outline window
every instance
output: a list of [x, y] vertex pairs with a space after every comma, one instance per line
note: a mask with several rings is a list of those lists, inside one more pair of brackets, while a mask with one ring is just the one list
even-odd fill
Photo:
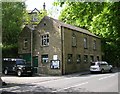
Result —
[[97, 61], [99, 61], [99, 56], [97, 56]]
[[68, 54], [68, 58], [67, 61], [68, 63], [72, 63], [72, 54]]
[[27, 63], [23, 60], [16, 60], [16, 64], [19, 65], [23, 65]]
[[32, 15], [31, 21], [33, 22], [37, 22], [38, 21], [38, 17], [37, 13], [30, 14]]
[[45, 35], [43, 35], [42, 38], [42, 46], [48, 46], [49, 44], [49, 35], [47, 34]]
[[24, 41], [24, 48], [25, 50], [28, 46], [28, 40], [26, 38]]
[[87, 38], [84, 38], [84, 47], [86, 50], [87, 46]]
[[84, 55], [84, 63], [87, 63], [88, 61], [88, 55]]
[[48, 61], [48, 55], [43, 55], [41, 56], [42, 62], [43, 63], [47, 63]]
[[74, 33], [73, 32], [72, 39], [72, 46], [75, 47], [76, 47], [77, 43], [76, 45], [76, 37]]
[[90, 62], [93, 62], [94, 60], [94, 56], [90, 56]]
[[92, 61], [91, 66], [95, 65], [95, 62], [93, 62]]
[[44, 26], [46, 26], [46, 23], [44, 23]]
[[93, 43], [93, 49], [96, 50], [96, 40], [94, 40]]
[[81, 55], [79, 53], [77, 56], [77, 63], [80, 63], [81, 61]]
[[108, 63], [106, 62], [101, 62], [100, 66], [101, 65], [108, 65]]

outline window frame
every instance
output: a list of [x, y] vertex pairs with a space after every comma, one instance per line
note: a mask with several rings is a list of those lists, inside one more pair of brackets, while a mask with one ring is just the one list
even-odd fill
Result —
[[76, 47], [77, 45], [77, 41], [76, 36], [73, 32], [72, 37], [72, 47]]
[[67, 57], [67, 63], [69, 63], [69, 64], [73, 62], [73, 55], [72, 54], [68, 54]]
[[90, 62], [94, 62], [94, 56], [92, 55], [90, 55]]
[[88, 55], [84, 55], [84, 63], [88, 63]]
[[96, 50], [97, 49], [97, 45], [95, 44], [97, 44], [95, 39], [93, 42], [93, 50]]
[[31, 22], [38, 22], [38, 16], [37, 12], [33, 12], [31, 15]]
[[81, 55], [79, 54], [76, 55], [76, 60], [77, 64], [81, 63]]
[[88, 48], [87, 41], [87, 37], [84, 37], [84, 49], [87, 49]]
[[41, 36], [41, 45], [44, 46], [49, 46], [49, 34], [45, 34]]
[[[49, 62], [49, 58], [48, 54], [44, 54], [42, 55], [41, 56], [41, 62], [44, 64]], [[45, 62], [44, 62], [45, 59], [47, 61]], [[47, 57], [46, 58], [46, 56], [47, 56]], [[43, 59], [44, 59], [44, 60], [43, 60]]]
[[96, 57], [97, 59], [98, 62], [100, 59], [100, 57], [99, 56]]
[[24, 43], [23, 48], [26, 49], [28, 48], [28, 39], [24, 39]]

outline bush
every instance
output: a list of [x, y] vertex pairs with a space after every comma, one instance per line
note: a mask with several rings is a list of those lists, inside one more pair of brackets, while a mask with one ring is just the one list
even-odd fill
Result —
[[2, 49], [2, 56], [3, 58], [8, 57], [13, 57], [17, 58], [18, 56], [18, 46], [16, 45], [6, 45], [8, 46], [3, 46]]

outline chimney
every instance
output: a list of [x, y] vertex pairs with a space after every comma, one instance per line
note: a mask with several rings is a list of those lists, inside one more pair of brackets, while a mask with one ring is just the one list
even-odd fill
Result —
[[46, 4], [45, 6], [45, 1], [43, 5], [43, 10], [45, 10]]

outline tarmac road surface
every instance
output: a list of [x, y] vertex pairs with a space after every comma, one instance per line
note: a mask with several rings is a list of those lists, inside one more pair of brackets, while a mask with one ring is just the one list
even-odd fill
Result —
[[52, 93], [61, 92], [113, 92], [110, 94], [115, 94], [113, 93], [118, 92], [118, 76], [119, 72], [115, 72], [113, 73], [95, 74], [90, 74], [88, 73], [84, 75], [79, 74], [73, 75], [58, 76], [40, 77], [25, 77], [7, 76], [1, 77], [1, 79], [7, 83], [7, 85], [2, 87], [1, 91], [4, 92], [21, 92], [29, 92], [29, 93], [30, 94], [30, 92], [46, 92]]

